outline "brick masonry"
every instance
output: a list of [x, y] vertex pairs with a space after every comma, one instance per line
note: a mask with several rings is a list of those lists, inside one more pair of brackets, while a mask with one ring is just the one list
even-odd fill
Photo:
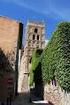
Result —
[[[15, 75], [17, 76], [16, 74], [16, 70], [18, 70], [18, 62], [19, 44], [18, 40], [20, 40], [20, 36], [18, 35], [22, 34], [20, 32], [21, 28], [20, 30], [20, 23], [14, 20], [10, 19], [6, 17], [0, 17], [0, 80], [3, 81], [6, 79], [7, 79], [7, 74], [9, 77], [8, 79], [10, 80], [10, 78], [12, 78], [11, 85], [10, 83], [10, 81], [9, 84], [8, 83], [7, 81], [3, 82], [0, 82], [1, 86], [0, 84], [0, 93], [3, 93], [1, 94], [0, 94], [0, 98], [4, 97], [3, 98], [3, 99], [8, 97], [8, 95], [13, 95], [11, 94], [15, 92], [14, 87], [15, 89], [15, 87], [14, 83], [15, 85], [17, 81]], [[9, 85], [10, 85], [10, 86], [11, 87], [7, 86], [9, 87], [6, 86]]]
[[11, 52], [11, 49], [12, 51], [14, 47], [17, 47], [17, 43], [19, 31], [19, 23], [17, 21], [4, 17], [0, 17], [0, 48], [2, 48], [2, 50], [6, 53]]

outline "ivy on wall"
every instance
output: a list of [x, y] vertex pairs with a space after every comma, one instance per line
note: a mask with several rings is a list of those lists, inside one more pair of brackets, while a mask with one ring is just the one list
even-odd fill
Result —
[[70, 92], [70, 22], [63, 22], [59, 24], [56, 30], [53, 34], [52, 37], [47, 46], [44, 50], [42, 54], [42, 75], [44, 83], [45, 83], [49, 82], [55, 78], [61, 87], [63, 89], [68, 92]]
[[42, 71], [42, 76], [44, 84], [49, 83], [53, 80], [56, 79], [56, 80], [63, 90], [68, 91], [66, 92], [70, 92], [70, 22], [64, 22], [60, 23], [55, 31], [52, 36], [48, 44], [42, 53], [42, 54], [37, 53], [36, 50], [34, 53], [33, 51], [32, 60], [32, 67], [30, 73], [30, 77], [31, 77], [30, 81], [30, 85], [34, 84], [33, 83], [33, 79], [34, 75], [33, 73], [36, 69], [37, 67], [38, 69], [38, 64], [41, 63]]
[[41, 49], [34, 51], [32, 55], [32, 63], [31, 61], [32, 66], [30, 72], [30, 86], [33, 85], [34, 79], [34, 72], [38, 66], [38, 65], [40, 61], [40, 57], [43, 50]]

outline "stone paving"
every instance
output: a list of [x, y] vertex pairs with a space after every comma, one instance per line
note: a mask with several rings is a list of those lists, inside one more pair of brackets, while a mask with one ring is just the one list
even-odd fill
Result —
[[17, 97], [14, 101], [13, 103], [12, 101], [12, 105], [35, 105], [29, 102], [29, 94], [21, 94], [18, 96]]
[[24, 93], [22, 94], [21, 94], [16, 98], [14, 102], [12, 102], [12, 105], [50, 105], [46, 103], [48, 102], [46, 101], [38, 101], [40, 100], [29, 102], [29, 99], [30, 97], [28, 93]]

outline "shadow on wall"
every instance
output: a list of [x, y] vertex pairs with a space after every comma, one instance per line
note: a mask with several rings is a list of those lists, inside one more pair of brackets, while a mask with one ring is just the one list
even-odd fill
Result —
[[[4, 72], [2, 73], [7, 72], [13, 72], [13, 70], [11, 62], [10, 63], [9, 58], [10, 54], [5, 55], [2, 49], [0, 47], [0, 72]], [[8, 57], [8, 55], [9, 55], [9, 56]]]
[[[39, 97], [38, 100], [43, 100], [44, 98], [44, 87], [42, 75], [42, 70], [41, 63], [40, 61], [35, 71], [34, 72], [34, 77], [35, 87], [33, 92], [35, 92], [33, 94], [37, 97]], [[54, 105], [52, 102], [48, 101], [48, 105]], [[34, 100], [35, 100], [35, 99], [34, 98]]]
[[8, 55], [5, 55], [4, 51], [0, 48], [0, 101], [4, 101], [8, 99], [7, 98], [11, 96], [12, 98], [14, 94], [14, 70], [13, 70], [11, 62], [9, 61], [10, 53], [8, 57]]
[[35, 71], [34, 72], [34, 76], [35, 88], [35, 95], [41, 98], [42, 100], [43, 98], [44, 92], [44, 88], [43, 83], [42, 76], [41, 63], [40, 61]]

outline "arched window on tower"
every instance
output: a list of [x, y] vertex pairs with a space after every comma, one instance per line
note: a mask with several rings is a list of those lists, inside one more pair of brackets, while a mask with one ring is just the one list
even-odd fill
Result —
[[37, 40], [39, 40], [39, 35], [37, 35]]
[[34, 32], [37, 33], [38, 31], [37, 27], [36, 29], [35, 27]]
[[35, 40], [35, 35], [33, 33], [33, 40]]

